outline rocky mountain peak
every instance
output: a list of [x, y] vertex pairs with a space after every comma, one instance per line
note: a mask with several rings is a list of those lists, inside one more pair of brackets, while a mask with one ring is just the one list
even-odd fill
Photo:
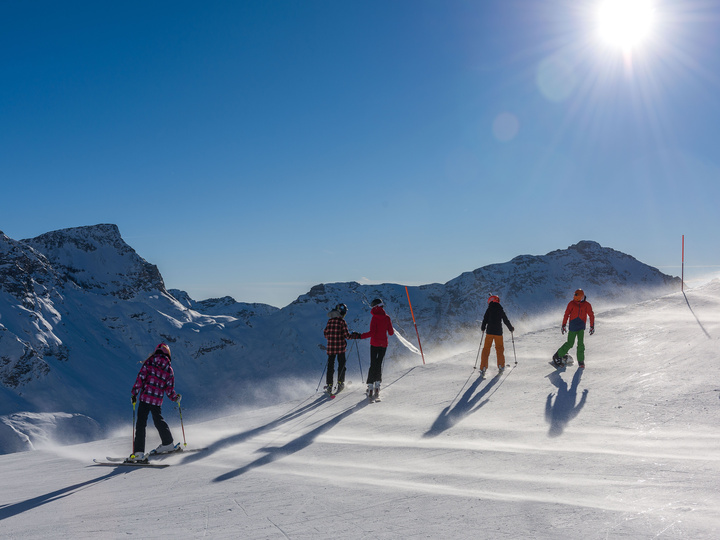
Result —
[[122, 239], [118, 226], [111, 224], [98, 225], [65, 229], [47, 233], [34, 238], [21, 241], [47, 257], [53, 268], [69, 282], [82, 289], [100, 294], [109, 294], [127, 300], [141, 291], [165, 291], [164, 283], [156, 266], [149, 263], [141, 257]]

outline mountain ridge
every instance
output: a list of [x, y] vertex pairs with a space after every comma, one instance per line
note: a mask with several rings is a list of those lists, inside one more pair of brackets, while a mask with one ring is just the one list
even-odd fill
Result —
[[[85, 415], [105, 425], [125, 417], [129, 391], [141, 362], [160, 340], [168, 343], [172, 349], [178, 389], [197, 409], [214, 410], [234, 404], [273, 399], [294, 389], [272, 381], [284, 376], [306, 382], [319, 376], [325, 361], [322, 332], [330, 309], [341, 301], [350, 307], [346, 319], [351, 330], [366, 331], [370, 322], [369, 300], [381, 297], [398, 333], [411, 342], [417, 343], [405, 286], [398, 284], [362, 285], [354, 282], [318, 284], [284, 308], [239, 302], [230, 297], [196, 301], [179, 289], [167, 290], [159, 270], [126, 244], [116, 226], [104, 224], [56, 231], [18, 242], [1, 235], [0, 249], [0, 416], [22, 412]], [[679, 279], [668, 276], [630, 256], [587, 240], [542, 256], [520, 255], [505, 263], [498, 263], [466, 272], [447, 282], [407, 287], [426, 358], [445, 348], [477, 340], [488, 293], [498, 294], [518, 333], [535, 329], [547, 312], [558, 320], [573, 290], [582, 285], [597, 309], [657, 296], [679, 289]], [[418, 363], [416, 352], [393, 339], [386, 361]], [[367, 341], [361, 341], [357, 353], [361, 364], [369, 355]]]

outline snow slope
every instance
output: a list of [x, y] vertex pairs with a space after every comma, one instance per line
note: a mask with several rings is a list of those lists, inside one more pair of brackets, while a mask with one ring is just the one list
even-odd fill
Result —
[[[480, 381], [473, 370], [477, 349], [433, 359], [428, 365], [386, 364], [382, 403], [366, 404], [354, 354], [350, 354], [349, 377], [354, 383], [332, 402], [310, 392], [305, 398], [202, 423], [183, 410], [188, 446], [208, 446], [206, 453], [168, 456], [166, 469], [103, 468], [90, 465], [93, 457], [128, 454], [131, 428], [128, 422], [113, 439], [0, 456], [0, 529], [4, 538], [150, 538], [185, 537], [275, 539], [360, 538], [586, 538], [720, 538], [720, 432], [718, 428], [719, 396], [720, 280], [684, 294], [678, 293], [622, 309], [597, 312], [596, 335], [587, 337], [587, 368], [556, 371], [547, 360], [560, 343], [559, 318], [552, 327], [514, 336], [514, 342], [506, 336], [509, 369], [504, 376]], [[165, 412], [177, 439], [182, 440], [177, 413], [166, 403]], [[149, 445], [158, 444], [157, 434], [150, 428]]]

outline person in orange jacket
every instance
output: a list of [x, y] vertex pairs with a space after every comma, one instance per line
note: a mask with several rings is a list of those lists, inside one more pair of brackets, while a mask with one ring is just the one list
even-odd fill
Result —
[[573, 346], [577, 337], [577, 356], [579, 367], [585, 368], [584, 360], [585, 358], [584, 333], [588, 316], [590, 323], [589, 335], [594, 334], [594, 313], [591, 305], [588, 301], [582, 289], [577, 289], [574, 294], [573, 300], [568, 303], [563, 318], [561, 330], [564, 335], [568, 329], [567, 324], [569, 320], [569, 328], [567, 342], [561, 346], [553, 356], [553, 363], [558, 366], [564, 365], [563, 358]]

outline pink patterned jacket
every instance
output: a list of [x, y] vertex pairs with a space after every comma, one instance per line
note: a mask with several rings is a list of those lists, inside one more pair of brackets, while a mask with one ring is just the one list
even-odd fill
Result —
[[174, 389], [174, 373], [169, 360], [166, 356], [160, 353], [156, 353], [149, 358], [143, 363], [131, 392], [134, 397], [140, 394], [139, 399], [151, 405], [161, 406], [165, 392], [170, 400], [176, 401], [178, 396]]

